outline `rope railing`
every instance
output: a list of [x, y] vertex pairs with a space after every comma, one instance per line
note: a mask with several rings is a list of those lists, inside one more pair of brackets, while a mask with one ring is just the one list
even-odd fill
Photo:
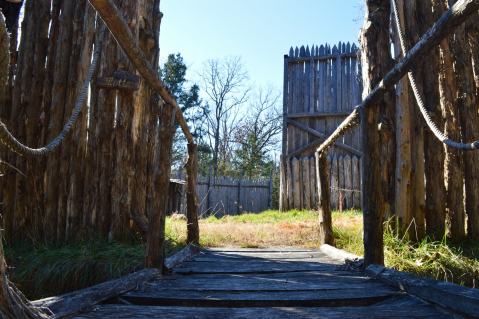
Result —
[[[414, 71], [410, 70], [408, 73], [408, 78], [419, 109], [429, 129], [432, 131], [436, 138], [449, 147], [468, 151], [469, 150], [477, 150], [479, 147], [479, 141], [475, 141], [471, 143], [464, 143], [455, 141], [449, 138], [444, 134], [442, 132], [433, 121], [429, 112], [425, 106], [424, 100], [422, 95], [418, 88], [417, 83], [415, 77]], [[397, 4], [397, 0], [391, 0], [392, 4], [394, 18], [399, 39], [401, 50], [403, 55], [406, 55], [407, 51], [407, 48], [404, 35], [402, 28]]]
[[[448, 10], [439, 19], [404, 56], [404, 58], [391, 69], [368, 95], [363, 100], [361, 104], [355, 107], [353, 111], [317, 149], [316, 154], [323, 156], [336, 140], [359, 123], [359, 110], [367, 108], [374, 104], [404, 76], [409, 72], [413, 65], [431, 49], [436, 46], [457, 26], [462, 23], [470, 16], [477, 13], [479, 9], [479, 0], [459, 0]], [[479, 148], [479, 142], [468, 144], [457, 143], [444, 136], [439, 136], [440, 140], [452, 147], [457, 146], [466, 146], [465, 150], [473, 150]]]
[[96, 68], [100, 53], [101, 39], [104, 35], [99, 35], [96, 39], [93, 57], [85, 80], [77, 97], [74, 108], [70, 117], [63, 127], [61, 132], [45, 146], [38, 148], [33, 148], [26, 145], [17, 139], [10, 131], [4, 122], [0, 120], [0, 141], [14, 152], [24, 156], [36, 157], [48, 155], [60, 146], [67, 136], [76, 122], [85, 104], [88, 93], [89, 86]]

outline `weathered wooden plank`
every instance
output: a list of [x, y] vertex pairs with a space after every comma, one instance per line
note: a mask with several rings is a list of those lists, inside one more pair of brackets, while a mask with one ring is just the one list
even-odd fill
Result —
[[351, 164], [352, 168], [352, 187], [355, 191], [353, 193], [353, 207], [356, 208], [360, 208], [361, 204], [361, 192], [360, 194], [361, 186], [361, 179], [360, 172], [359, 161], [358, 157], [354, 156], [353, 155]]
[[384, 300], [393, 296], [398, 295], [398, 292], [382, 288], [365, 286], [351, 289], [348, 287], [328, 290], [288, 291], [229, 291], [227, 282], [223, 291], [172, 290], [162, 290], [153, 292], [133, 292], [122, 296], [122, 299], [136, 305], [155, 306], [183, 306], [236, 307], [273, 307], [279, 304], [283, 306], [309, 307], [346, 306], [364, 306], [373, 304]]
[[302, 178], [303, 200], [303, 209], [311, 209], [311, 197], [312, 193], [310, 181], [310, 171], [309, 158], [305, 157], [304, 156], [301, 160], [302, 174]]
[[296, 113], [290, 114], [286, 117], [290, 119], [312, 118], [316, 118], [320, 119], [327, 118], [335, 118], [339, 117], [341, 118], [349, 116], [349, 112], [326, 112], [328, 113], [322, 112], [313, 112], [311, 113]]
[[175, 273], [186, 274], [215, 273], [239, 273], [243, 274], [248, 273], [264, 273], [287, 272], [318, 271], [334, 271], [338, 267], [332, 264], [312, 263], [299, 263], [297, 262], [285, 263], [270, 261], [272, 262], [265, 262], [257, 261], [248, 263], [247, 265], [234, 263], [234, 265], [230, 262], [203, 263], [199, 263], [191, 262], [183, 264], [182, 266], [175, 269]]
[[240, 276], [236, 274], [191, 275], [187, 276], [182, 275], [172, 276], [148, 283], [145, 287], [136, 291], [129, 292], [124, 295], [154, 294], [168, 291], [175, 293], [186, 291], [226, 291], [230, 292], [253, 291], [310, 291], [347, 289], [356, 290], [380, 290], [392, 293], [398, 290], [366, 277], [344, 276], [337, 275], [333, 273], [311, 272], [302, 272], [300, 273], [251, 274], [244, 274]]
[[367, 319], [392, 318], [399, 319], [432, 318], [439, 319], [452, 318], [451, 316], [440, 312], [434, 308], [416, 299], [405, 297], [395, 298], [393, 303], [384, 303], [363, 307], [311, 307], [299, 308], [295, 307], [255, 308], [238, 308], [204, 307], [200, 308], [196, 307], [141, 307], [129, 305], [106, 305], [99, 307], [92, 312], [75, 317], [77, 319], [94, 319], [98, 318], [107, 319], [133, 319], [156, 318], [177, 319], [181, 318], [212, 319], [222, 318], [237, 319], [253, 318], [264, 319], [293, 319], [297, 318], [306, 319], [320, 318], [343, 319]]
[[316, 162], [314, 157], [310, 157], [312, 158], [309, 158], [310, 171], [310, 175], [309, 180], [311, 191], [311, 209], [316, 210], [318, 209], [318, 204], [319, 200], [318, 197], [318, 193], [316, 177]]
[[292, 191], [294, 199], [294, 208], [298, 209], [302, 209], [302, 202], [301, 181], [301, 177], [300, 164], [298, 160], [299, 159], [293, 158], [293, 160], [291, 161], [293, 177], [293, 191]]
[[286, 192], [287, 190], [288, 205], [288, 209], [292, 209], [294, 208], [294, 204], [293, 185], [293, 176], [291, 160], [290, 158], [286, 158], [285, 161], [286, 161], [287, 177], [286, 176], [287, 187]]
[[346, 208], [345, 197], [345, 190], [344, 192], [345, 186], [345, 176], [344, 161], [344, 156], [339, 156], [338, 159], [338, 205], [340, 210], [342, 210]]
[[205, 255], [194, 259], [195, 262], [216, 262], [220, 261], [229, 262], [246, 262], [266, 260], [275, 261], [275, 260], [280, 261], [293, 262], [291, 261], [306, 262], [325, 262], [327, 258], [323, 254], [319, 253], [312, 256], [304, 255], [299, 257], [295, 255], [282, 255], [278, 257], [274, 255], [263, 255], [259, 257], [252, 256], [220, 255]]
[[353, 190], [352, 173], [352, 165], [351, 158], [348, 154], [343, 158], [344, 166], [344, 185], [345, 191], [344, 191], [346, 203], [345, 207], [349, 209], [353, 207], [353, 195], [352, 188]]
[[331, 170], [330, 176], [331, 180], [331, 203], [332, 209], [338, 209], [339, 205], [339, 195], [338, 188], [339, 184], [338, 169], [338, 158], [339, 157], [336, 156], [332, 157], [330, 166]]
[[219, 252], [223, 253], [238, 252], [259, 253], [260, 254], [266, 252], [275, 252], [279, 253], [292, 252], [317, 252], [317, 249], [311, 249], [299, 247], [291, 247], [288, 246], [284, 247], [279, 247], [257, 248], [253, 248], [231, 247], [209, 247], [203, 251], [210, 252]]
[[390, 269], [377, 265], [372, 265], [367, 268], [367, 273], [372, 276], [381, 280], [386, 283], [399, 288], [422, 299], [471, 318], [479, 318], [479, 290], [464, 287], [451, 283], [422, 278], [406, 273]]

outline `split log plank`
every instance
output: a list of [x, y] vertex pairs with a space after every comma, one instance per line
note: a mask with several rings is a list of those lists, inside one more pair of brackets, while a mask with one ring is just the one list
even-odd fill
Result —
[[479, 318], [479, 290], [464, 287], [451, 283], [422, 278], [406, 273], [387, 268], [377, 265], [370, 265], [365, 271], [370, 275], [392, 286], [397, 287], [405, 291], [422, 299], [471, 318]]
[[337, 265], [328, 264], [295, 262], [285, 263], [271, 261], [259, 262], [261, 261], [256, 261], [245, 264], [226, 262], [204, 263], [199, 263], [191, 262], [183, 264], [175, 270], [176, 273], [185, 274], [216, 273], [235, 273], [239, 274], [254, 273], [266, 273], [289, 272], [318, 271], [332, 271], [336, 269]]
[[[326, 290], [289, 291], [285, 290], [269, 291], [207, 291], [185, 290], [162, 290], [153, 292], [133, 292], [122, 296], [123, 299], [135, 305], [150, 306], [174, 306], [189, 307], [193, 306], [214, 307], [273, 307], [279, 304], [283, 306], [309, 307], [346, 306], [365, 306], [373, 304], [398, 295], [397, 291], [385, 288], [363, 285], [365, 286], [350, 289], [349, 287], [343, 288], [336, 287], [336, 289]], [[228, 283], [225, 283], [224, 289], [228, 289]]]
[[[246, 318], [281, 319], [302, 318], [313, 319], [311, 318], [352, 319], [352, 318], [359, 319], [366, 318], [371, 319], [386, 318], [403, 319], [426, 318], [433, 318], [440, 319], [451, 318], [451, 316], [439, 312], [432, 307], [416, 299], [404, 297], [395, 299], [394, 302], [375, 305], [364, 307], [310, 307], [299, 309], [295, 307], [257, 308], [211, 308], [205, 307], [201, 308], [195, 307], [145, 307], [118, 305], [107, 305], [99, 307], [89, 314], [85, 314], [75, 317], [77, 319], [133, 319], [156, 318], [176, 319], [183, 318], [195, 318], [199, 319], [208, 318], [219, 318], [242, 319]], [[410, 309], [414, 309], [413, 313]]]
[[204, 292], [223, 291], [235, 292], [248, 291], [261, 291], [265, 290], [269, 292], [276, 291], [315, 291], [322, 290], [327, 291], [347, 288], [353, 290], [360, 289], [378, 289], [391, 292], [396, 291], [385, 284], [370, 278], [361, 275], [355, 276], [350, 275], [339, 272], [324, 272], [315, 271], [311, 272], [261, 274], [246, 274], [238, 276], [237, 274], [198, 274], [186, 276], [182, 275], [174, 275], [159, 279], [145, 284], [143, 288], [137, 291], [128, 292], [124, 296], [143, 294], [146, 295], [167, 292], [174, 294], [180, 291], [200, 291]]

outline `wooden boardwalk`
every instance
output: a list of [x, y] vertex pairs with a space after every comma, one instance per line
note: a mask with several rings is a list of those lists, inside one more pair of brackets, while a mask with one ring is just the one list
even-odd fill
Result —
[[416, 298], [358, 272], [345, 269], [341, 261], [319, 251], [286, 248], [288, 249], [216, 249], [204, 250], [190, 261], [184, 263], [174, 269], [170, 275], [148, 282], [139, 289], [122, 295], [96, 307], [93, 311], [76, 316], [77, 319], [98, 318], [108, 319], [139, 318], [283, 318], [453, 318], [449, 314]]

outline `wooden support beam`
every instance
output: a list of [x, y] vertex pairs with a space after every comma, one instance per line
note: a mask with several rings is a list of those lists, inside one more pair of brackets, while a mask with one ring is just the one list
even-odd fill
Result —
[[[326, 135], [297, 121], [288, 118], [287, 123], [292, 125], [313, 135], [321, 139], [326, 139]], [[344, 150], [352, 153], [358, 156], [362, 155], [361, 151], [358, 150], [350, 146], [340, 142], [336, 142], [336, 146]]]
[[349, 112], [326, 112], [328, 113], [322, 112], [317, 112], [313, 113], [296, 113], [290, 114], [287, 116], [289, 119], [302, 118], [313, 118], [317, 119], [324, 118], [329, 118], [346, 117], [351, 113]]
[[122, 15], [112, 0], [89, 0], [92, 6], [96, 9], [108, 28], [124, 51], [132, 63], [148, 84], [159, 94], [166, 104], [173, 106], [176, 112], [176, 119], [180, 126], [188, 142], [193, 144], [194, 140], [181, 110], [175, 99], [169, 91], [164, 83], [157, 76], [156, 68], [151, 65], [146, 58], [144, 52], [139, 48], [131, 31], [127, 24], [122, 17]]
[[192, 244], [199, 245], [199, 226], [198, 222], [199, 208], [199, 204], [197, 192], [198, 163], [197, 144], [188, 144], [188, 160], [186, 164], [187, 180], [187, 191], [186, 189], [187, 197], [187, 243]]
[[[295, 58], [289, 57], [288, 59], [288, 63], [298, 63], [310, 61], [324, 61], [328, 60], [332, 58], [336, 58], [339, 56], [336, 54], [331, 54], [327, 55], [320, 56], [304, 57], [299, 57]], [[341, 58], [353, 58], [357, 57], [357, 53], [355, 52], [351, 52], [353, 53], [345, 53], [339, 54], [340, 59]]]
[[367, 108], [374, 104], [379, 99], [399, 81], [411, 68], [425, 57], [427, 52], [437, 45], [457, 26], [462, 23], [473, 14], [476, 14], [479, 9], [479, 0], [459, 0], [446, 12], [441, 17], [422, 37], [403, 59], [392, 68], [362, 102], [336, 129], [320, 146], [316, 152], [327, 152], [327, 149], [334, 144], [336, 140], [346, 132], [359, 124], [359, 113], [358, 109]]

